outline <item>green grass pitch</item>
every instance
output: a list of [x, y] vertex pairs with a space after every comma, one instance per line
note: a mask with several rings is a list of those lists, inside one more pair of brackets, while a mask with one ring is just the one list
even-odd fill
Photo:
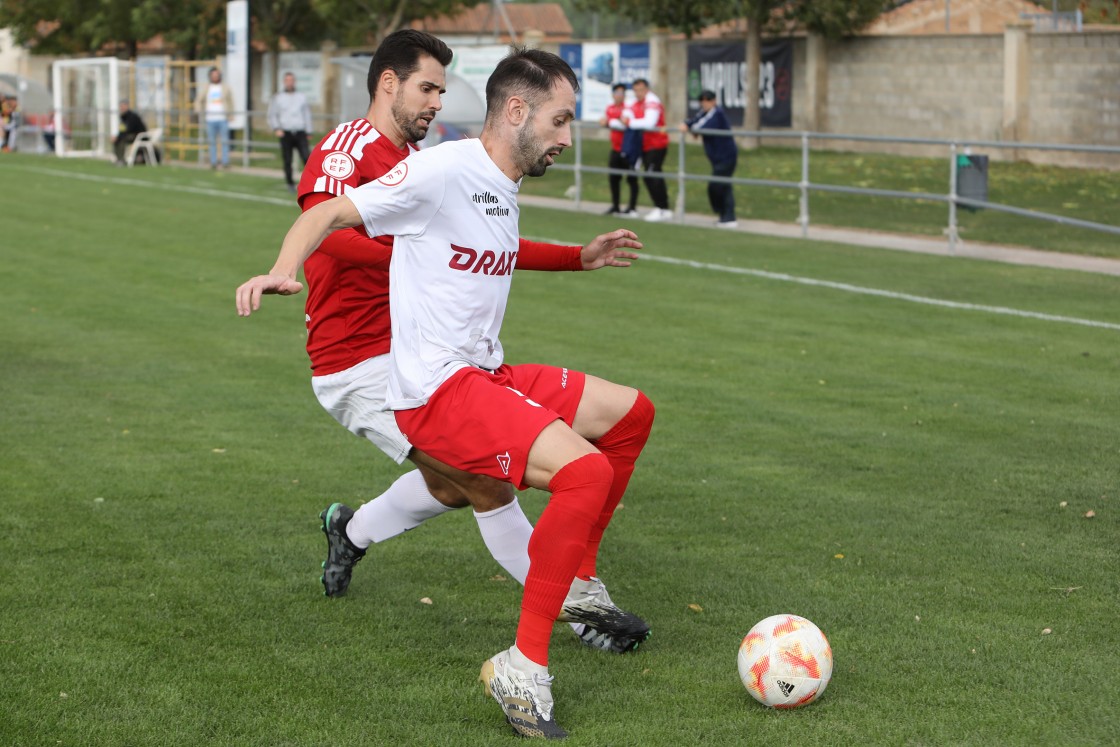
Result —
[[[581, 274], [517, 273], [503, 337], [510, 360], [564, 364], [644, 389], [659, 409], [654, 432], [604, 544], [600, 569], [616, 601], [649, 619], [654, 637], [634, 655], [614, 657], [589, 650], [558, 625], [552, 655], [558, 720], [574, 745], [1100, 745], [1120, 743], [1118, 500], [1120, 496], [1120, 310], [1116, 278], [635, 222], [648, 256], [631, 269]], [[232, 292], [245, 278], [267, 270], [296, 211], [279, 181], [177, 168], [114, 170], [108, 164], [6, 155], [0, 246], [5, 274], [0, 333], [0, 745], [510, 745], [519, 743], [476, 681], [481, 661], [512, 642], [520, 591], [487, 555], [469, 512], [455, 512], [371, 550], [345, 599], [326, 600], [317, 579], [325, 549], [316, 514], [334, 499], [357, 505], [380, 492], [401, 470], [332, 421], [313, 400], [303, 342], [302, 299], [268, 297], [259, 316], [236, 318]], [[757, 620], [782, 611], [807, 616], [831, 637], [836, 669], [824, 699], [806, 709], [780, 713], [757, 706], [737, 680], [738, 641]], [[617, 225], [602, 218], [524, 208], [522, 234], [577, 243]], [[545, 495], [527, 490], [520, 500], [534, 519]]]

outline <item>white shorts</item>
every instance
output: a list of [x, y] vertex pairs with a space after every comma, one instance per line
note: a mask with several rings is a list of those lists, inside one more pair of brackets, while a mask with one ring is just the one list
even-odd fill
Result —
[[400, 465], [406, 460], [412, 447], [397, 425], [393, 411], [384, 409], [388, 386], [389, 354], [368, 359], [348, 369], [331, 374], [312, 377], [312, 388], [320, 404], [341, 424], [354, 434], [367, 439]]

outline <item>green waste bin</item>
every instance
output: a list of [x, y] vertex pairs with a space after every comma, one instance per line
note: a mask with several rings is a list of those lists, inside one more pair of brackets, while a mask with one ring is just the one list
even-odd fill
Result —
[[[988, 170], [989, 160], [987, 155], [958, 155], [957, 160], [957, 193], [959, 197], [977, 201], [988, 202]], [[963, 206], [973, 210], [979, 209], [971, 206]]]

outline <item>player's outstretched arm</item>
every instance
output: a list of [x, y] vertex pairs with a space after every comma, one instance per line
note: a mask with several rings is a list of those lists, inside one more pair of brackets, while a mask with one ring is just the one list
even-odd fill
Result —
[[291, 295], [302, 291], [302, 285], [296, 279], [297, 270], [330, 232], [340, 229], [352, 227], [361, 223], [361, 218], [354, 204], [346, 197], [342, 196], [317, 205], [299, 216], [285, 237], [277, 260], [269, 274], [252, 278], [236, 290], [236, 308], [239, 316], [246, 316], [259, 309], [261, 296], [265, 294]]
[[619, 229], [598, 236], [583, 248], [580, 255], [583, 270], [593, 270], [605, 267], [629, 267], [638, 256], [633, 250], [640, 250], [643, 246], [638, 240], [637, 235], [628, 229]]

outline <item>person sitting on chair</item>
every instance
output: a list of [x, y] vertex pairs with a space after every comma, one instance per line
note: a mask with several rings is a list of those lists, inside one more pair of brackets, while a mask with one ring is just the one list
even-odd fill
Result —
[[140, 134], [146, 131], [147, 127], [140, 116], [130, 109], [128, 99], [119, 101], [120, 121], [119, 132], [113, 141], [116, 160], [116, 165], [121, 166], [126, 165], [125, 158], [128, 149]]

